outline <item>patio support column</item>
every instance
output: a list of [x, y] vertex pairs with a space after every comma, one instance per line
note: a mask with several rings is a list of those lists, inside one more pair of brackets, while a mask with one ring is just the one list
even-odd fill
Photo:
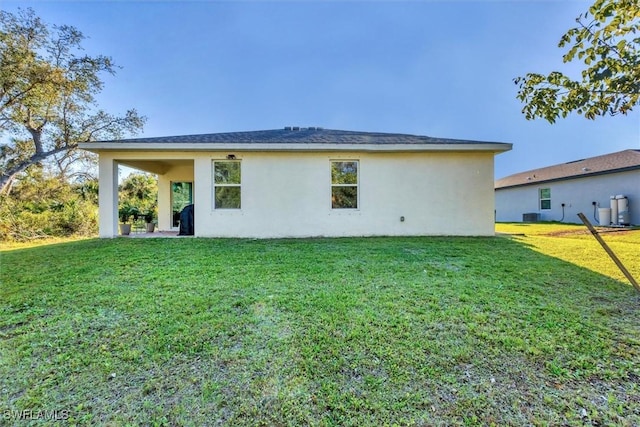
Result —
[[163, 175], [158, 175], [158, 191], [157, 196], [158, 206], [157, 204], [158, 212], [158, 231], [168, 231], [172, 229], [171, 185], [171, 179]]
[[99, 155], [99, 236], [102, 238], [112, 238], [118, 236], [118, 163], [109, 155], [103, 153]]
[[212, 191], [212, 165], [211, 158], [202, 156], [194, 159], [193, 197], [194, 203], [194, 233], [196, 237], [210, 236], [212, 232], [210, 228], [212, 199], [211, 197]]

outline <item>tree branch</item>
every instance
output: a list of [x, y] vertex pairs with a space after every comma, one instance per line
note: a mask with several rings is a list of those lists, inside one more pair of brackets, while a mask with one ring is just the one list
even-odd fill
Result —
[[22, 172], [28, 168], [28, 167], [44, 160], [48, 157], [57, 153], [77, 148], [77, 144], [75, 144], [70, 146], [57, 148], [46, 152], [37, 153], [31, 156], [27, 159], [7, 169], [0, 174], [0, 194], [4, 193], [8, 185], [15, 175]]

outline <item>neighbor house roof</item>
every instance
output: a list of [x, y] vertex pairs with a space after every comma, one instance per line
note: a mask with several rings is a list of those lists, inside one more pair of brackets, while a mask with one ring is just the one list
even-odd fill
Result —
[[540, 183], [563, 180], [620, 172], [629, 170], [640, 169], [640, 150], [630, 149], [614, 153], [578, 160], [556, 165], [527, 171], [511, 175], [496, 181], [495, 188], [498, 189], [530, 185], [535, 185]]
[[325, 129], [318, 127], [285, 127], [284, 129], [173, 136], [127, 139], [111, 141], [100, 141], [80, 144], [80, 148], [98, 152], [105, 150], [134, 150], [139, 149], [150, 150], [213, 150], [217, 149], [254, 150], [318, 150], [349, 149], [383, 151], [436, 149], [449, 150], [455, 149], [466, 150], [485, 150], [497, 152], [510, 150], [512, 145], [505, 143], [439, 138], [405, 134], [349, 131]]

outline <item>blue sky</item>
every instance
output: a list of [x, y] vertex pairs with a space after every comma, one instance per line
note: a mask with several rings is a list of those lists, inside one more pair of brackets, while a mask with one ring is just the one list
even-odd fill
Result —
[[496, 156], [496, 178], [516, 172], [640, 146], [640, 112], [590, 121], [575, 114], [552, 125], [543, 120], [525, 121], [512, 78], [531, 72], [563, 71], [576, 75], [580, 66], [563, 64], [557, 42], [592, 2], [557, 0], [537, 1], [219, 1], [3, 1], [2, 9], [11, 11], [30, 6], [48, 23], [74, 25], [90, 38], [83, 44], [88, 54], [108, 54], [121, 67], [116, 76], [105, 76], [105, 88], [99, 97], [101, 107], [115, 114], [134, 107], [149, 119], [141, 136], [177, 135], [280, 128], [284, 126], [319, 126], [334, 129], [406, 133], [432, 136], [514, 143], [513, 151]]

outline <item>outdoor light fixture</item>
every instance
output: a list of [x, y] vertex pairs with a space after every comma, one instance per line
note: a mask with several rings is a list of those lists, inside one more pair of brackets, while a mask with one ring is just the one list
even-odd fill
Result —
[[237, 157], [233, 154], [229, 154], [225, 157], [229, 160], [235, 160], [236, 158]]

